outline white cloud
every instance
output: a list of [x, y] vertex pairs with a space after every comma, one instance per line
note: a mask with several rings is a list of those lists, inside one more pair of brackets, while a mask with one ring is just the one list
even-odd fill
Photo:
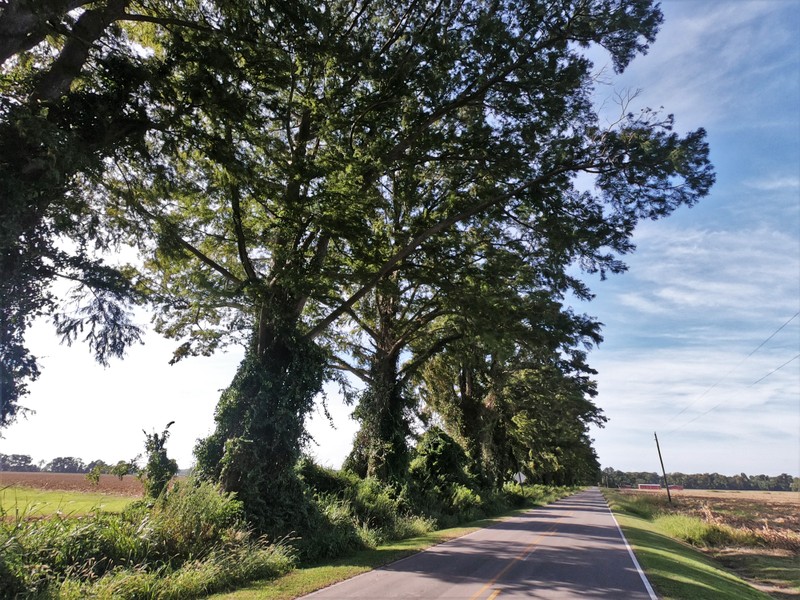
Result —
[[[798, 95], [798, 81], [791, 62], [797, 60], [796, 28], [791, 25], [797, 18], [797, 6], [791, 2], [736, 1], [662, 2], [666, 21], [648, 55], [636, 59], [623, 76], [615, 79], [614, 89], [642, 89], [638, 102], [643, 106], [664, 106], [666, 112], [675, 114], [681, 128], [692, 129], [702, 126], [716, 131], [741, 129], [758, 123], [758, 127], [781, 126], [787, 122], [787, 115], [774, 107], [782, 106], [788, 96]], [[600, 88], [599, 94], [610, 94], [608, 88]], [[794, 48], [794, 52], [786, 52], [786, 47]]]
[[751, 188], [762, 191], [792, 191], [800, 189], [800, 176], [796, 175], [774, 175], [760, 179], [744, 181], [745, 185]]

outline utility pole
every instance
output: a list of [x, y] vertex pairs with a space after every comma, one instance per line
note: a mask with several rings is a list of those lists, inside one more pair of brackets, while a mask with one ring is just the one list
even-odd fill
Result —
[[656, 443], [663, 476], [667, 492], [668, 502], [671, 503], [671, 496], [668, 482], [667, 477], [665, 470], [661, 452], [659, 442], [657, 437], [657, 433], [654, 432], [655, 441]]

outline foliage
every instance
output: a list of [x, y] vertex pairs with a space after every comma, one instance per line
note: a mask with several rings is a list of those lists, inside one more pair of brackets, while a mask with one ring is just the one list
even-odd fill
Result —
[[31, 472], [36, 472], [40, 470], [39, 465], [33, 463], [30, 455], [13, 454], [9, 455], [0, 453], [0, 471]]
[[426, 490], [436, 491], [440, 493], [448, 493], [457, 486], [462, 485], [468, 482], [468, 475], [465, 469], [467, 464], [467, 458], [462, 448], [452, 438], [437, 427], [433, 427], [424, 433], [417, 445], [415, 458], [411, 461], [410, 472], [410, 477], [415, 484]]
[[145, 453], [147, 457], [147, 461], [141, 473], [144, 485], [145, 495], [151, 498], [158, 498], [166, 489], [170, 481], [178, 473], [178, 466], [176, 460], [168, 458], [165, 445], [169, 435], [169, 427], [175, 422], [169, 422], [160, 435], [155, 432], [149, 434], [143, 431], [145, 435]]
[[119, 460], [114, 466], [110, 468], [109, 473], [117, 477], [122, 480], [125, 475], [134, 474], [139, 474], [139, 468], [137, 464], [138, 460], [138, 457], [130, 461]]
[[588, 435], [589, 424], [602, 425], [605, 419], [591, 399], [596, 395], [595, 385], [589, 378], [592, 373], [578, 344], [589, 344], [598, 340], [595, 324], [580, 317], [556, 312], [556, 320], [570, 322], [532, 342], [530, 333], [516, 329], [516, 335], [500, 336], [487, 332], [467, 342], [453, 346], [430, 361], [420, 374], [420, 392], [425, 402], [425, 412], [441, 419], [447, 432], [457, 439], [469, 456], [469, 469], [485, 487], [498, 488], [514, 473], [523, 471], [531, 482], [574, 485], [596, 482], [599, 465]]
[[[0, 428], [14, 421], [28, 383], [39, 375], [38, 363], [25, 344], [24, 336], [35, 317], [52, 316], [58, 334], [68, 343], [84, 338], [98, 361], [106, 365], [109, 358], [122, 356], [129, 345], [140, 340], [142, 331], [130, 319], [129, 309], [138, 299], [124, 271], [108, 266], [96, 256], [115, 247], [114, 233], [102, 228], [97, 195], [91, 191], [113, 160], [142, 141], [147, 122], [141, 96], [148, 76], [147, 61], [127, 43], [124, 30], [111, 25], [122, 16], [129, 1], [116, 0], [75, 15], [72, 9], [88, 2], [58, 2], [36, 3], [21, 0], [6, 3], [0, 15], [0, 64], [0, 261]], [[76, 285], [65, 297], [53, 292], [52, 283], [61, 280]]]
[[87, 467], [80, 458], [70, 457], [57, 457], [45, 465], [43, 469], [44, 471], [56, 473], [87, 473]]
[[341, 555], [347, 551], [367, 546], [372, 547], [387, 540], [399, 539], [430, 530], [432, 526], [430, 521], [410, 513], [393, 488], [374, 478], [363, 479], [345, 470], [338, 471], [321, 467], [306, 457], [297, 464], [297, 472], [306, 489], [306, 494], [313, 496], [309, 522], [300, 533], [299, 548], [301, 557], [308, 560]]
[[318, 349], [309, 343], [296, 342], [284, 352], [281, 362], [273, 361], [266, 366], [250, 352], [242, 362], [234, 380], [222, 395], [215, 414], [216, 430], [211, 436], [199, 442], [195, 450], [197, 461], [196, 471], [199, 476], [221, 482], [226, 490], [235, 492], [244, 505], [250, 520], [263, 531], [276, 535], [284, 535], [298, 528], [305, 503], [301, 486], [292, 468], [299, 458], [301, 445], [304, 439], [304, 419], [311, 407], [322, 380], [324, 363]]
[[256, 538], [242, 520], [241, 503], [208, 483], [190, 481], [176, 486], [162, 497], [162, 501], [150, 508], [141, 503], [133, 505], [118, 515], [99, 513], [83, 517], [57, 515], [43, 519], [30, 519], [23, 515], [1, 521], [0, 536], [4, 568], [10, 577], [3, 580], [5, 585], [12, 585], [21, 597], [79, 598], [88, 597], [111, 598], [184, 598], [227, 588], [251, 579], [277, 575], [286, 571], [292, 564], [291, 556], [284, 547], [271, 545], [261, 538]]
[[[150, 2], [140, 6], [124, 0], [107, 0], [76, 16], [59, 2], [43, 8], [48, 26], [30, 25], [0, 47], [9, 102], [0, 106], [0, 179], [12, 207], [0, 216], [0, 424], [12, 418], [25, 384], [39, 372], [21, 337], [34, 316], [49, 314], [67, 343], [84, 336], [100, 361], [119, 354], [140, 335], [126, 313], [129, 303], [146, 297], [156, 307], [155, 328], [178, 343], [173, 360], [212, 353], [232, 342], [246, 345], [246, 356], [215, 412], [215, 432], [197, 446], [198, 472], [237, 495], [259, 531], [289, 531], [312, 514], [295, 471], [309, 413], [336, 353], [366, 347], [352, 368], [370, 379], [358, 412], [363, 428], [359, 470], [402, 487], [410, 456], [407, 440], [418, 399], [411, 391], [412, 375], [457, 338], [484, 350], [467, 368], [479, 378], [488, 373], [486, 391], [505, 397], [479, 440], [474, 418], [449, 432], [470, 440], [466, 468], [499, 490], [511, 464], [521, 461], [555, 481], [582, 479], [594, 466], [584, 426], [597, 415], [577, 405], [576, 389], [589, 394], [585, 365], [574, 348], [592, 335], [557, 302], [569, 291], [588, 298], [588, 289], [567, 273], [572, 264], [602, 275], [621, 271], [636, 221], [662, 217], [705, 196], [714, 180], [703, 130], [674, 134], [673, 119], [648, 110], [603, 127], [591, 103], [593, 74], [586, 47], [604, 48], [618, 72], [652, 43], [663, 15], [651, 0], [486, 3], [476, 1], [279, 3], [266, 9], [261, 2]], [[46, 286], [61, 274], [91, 290], [72, 311], [64, 311]], [[122, 241], [141, 251], [142, 269], [110, 268], [94, 257]], [[515, 351], [494, 345], [491, 332], [525, 348], [525, 389], [536, 387], [536, 404], [505, 386], [520, 369]], [[558, 421], [558, 439], [546, 439], [534, 410], [544, 407], [553, 420], [563, 396], [577, 425]], [[11, 31], [32, 13], [26, 1], [0, 14], [0, 31]], [[565, 320], [554, 338], [532, 335], [552, 327], [550, 296]], [[516, 303], [529, 308], [500, 323], [473, 314], [503, 314]], [[55, 241], [66, 237], [77, 250], [65, 253]], [[577, 188], [588, 175], [594, 187]], [[491, 404], [475, 393], [471, 402]]]

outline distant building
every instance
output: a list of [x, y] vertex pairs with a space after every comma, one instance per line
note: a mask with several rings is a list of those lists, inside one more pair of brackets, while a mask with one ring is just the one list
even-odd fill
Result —
[[638, 484], [638, 489], [641, 490], [660, 490], [661, 488], [660, 484]]

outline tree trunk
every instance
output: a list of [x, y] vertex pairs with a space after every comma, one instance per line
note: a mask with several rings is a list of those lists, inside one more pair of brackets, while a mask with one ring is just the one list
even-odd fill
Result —
[[393, 281], [387, 280], [375, 296], [376, 325], [372, 334], [376, 352], [370, 357], [368, 386], [361, 396], [354, 416], [362, 423], [358, 438], [361, 447], [353, 449], [362, 453], [360, 459], [367, 464], [362, 465], [367, 475], [388, 482], [402, 481], [407, 473], [409, 454], [407, 440], [410, 430], [407, 413], [409, 403], [400, 374], [399, 363], [401, 349], [397, 344], [397, 319], [398, 291]]
[[285, 311], [274, 311], [275, 305], [264, 304], [259, 309], [259, 318], [253, 341], [230, 386], [223, 392], [215, 414], [216, 430], [212, 435], [199, 443], [196, 450], [200, 475], [219, 481], [226, 491], [236, 492], [252, 522], [262, 531], [285, 534], [296, 528], [297, 503], [302, 501], [302, 491], [292, 469], [300, 456], [302, 443], [305, 437], [304, 422], [322, 385], [325, 361], [323, 352], [312, 342], [302, 339], [296, 329], [297, 318], [292, 319]]

